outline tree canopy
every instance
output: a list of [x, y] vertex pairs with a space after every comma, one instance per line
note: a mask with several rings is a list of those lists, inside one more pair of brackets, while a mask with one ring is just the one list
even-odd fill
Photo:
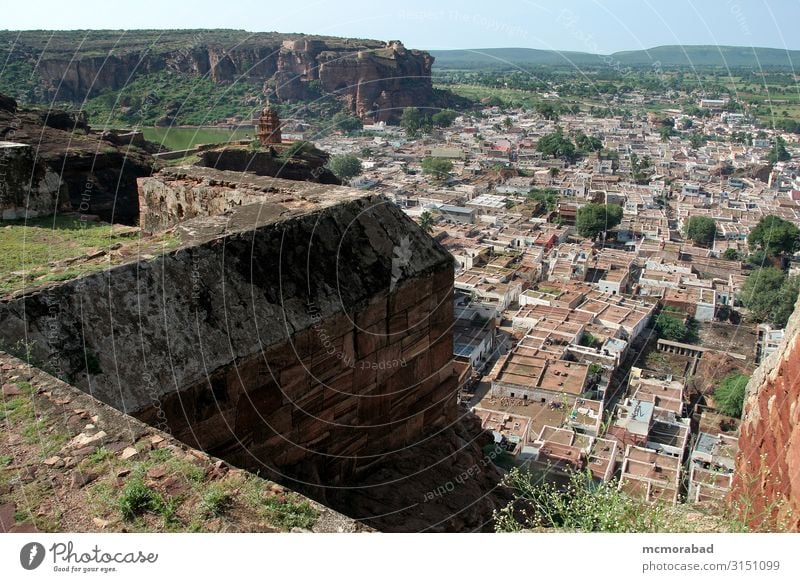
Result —
[[431, 212], [425, 209], [420, 216], [419, 225], [425, 232], [429, 233], [433, 231], [434, 218]]
[[736, 249], [732, 248], [727, 248], [722, 254], [722, 258], [726, 260], [735, 261], [741, 260], [741, 255]]
[[414, 136], [426, 127], [428, 119], [421, 113], [419, 109], [412, 107], [408, 107], [403, 110], [400, 121], [400, 127], [405, 131], [408, 136]]
[[575, 144], [578, 149], [584, 152], [590, 152], [599, 151], [602, 149], [603, 145], [602, 141], [598, 138], [594, 136], [589, 136], [580, 130], [574, 133], [574, 138]]
[[791, 157], [785, 146], [785, 141], [780, 137], [776, 137], [775, 143], [770, 151], [767, 155], [767, 160], [773, 164], [779, 161], [788, 161]]
[[692, 240], [698, 245], [706, 247], [712, 246], [716, 233], [716, 223], [712, 218], [705, 216], [692, 216], [687, 221], [685, 227], [685, 235]]
[[792, 223], [774, 215], [769, 215], [762, 218], [752, 230], [748, 236], [748, 244], [751, 249], [760, 249], [769, 254], [776, 255], [783, 253], [792, 253], [800, 249], [800, 229]]
[[557, 109], [550, 103], [542, 102], [537, 102], [534, 106], [534, 110], [540, 115], [544, 118], [548, 120], [557, 121], [559, 117]]
[[423, 174], [431, 175], [438, 179], [443, 179], [447, 177], [453, 166], [451, 161], [443, 158], [425, 157], [421, 163]]
[[800, 277], [787, 277], [782, 270], [772, 267], [764, 267], [751, 272], [743, 284], [737, 299], [749, 309], [753, 318], [759, 322], [768, 322], [778, 327], [784, 327], [793, 310], [800, 288]]
[[734, 417], [741, 418], [742, 414], [748, 381], [748, 377], [742, 374], [731, 374], [723, 380], [714, 392], [714, 397], [716, 408], [724, 414]]
[[643, 184], [648, 181], [652, 172], [652, 163], [650, 157], [646, 156], [639, 158], [637, 154], [633, 153], [630, 156], [631, 171], [634, 182], [638, 184]]
[[431, 121], [434, 126], [439, 127], [450, 127], [459, 114], [452, 110], [444, 109], [439, 111], [431, 116]]
[[582, 236], [593, 239], [601, 233], [613, 228], [620, 223], [623, 215], [622, 207], [612, 204], [599, 204], [591, 203], [579, 208], [577, 215], [576, 226], [578, 233]]
[[692, 340], [692, 333], [691, 329], [687, 327], [682, 319], [671, 314], [667, 311], [663, 311], [655, 318], [655, 329], [659, 337], [665, 339], [672, 341], [684, 342]]
[[555, 131], [542, 137], [537, 144], [536, 150], [547, 156], [558, 157], [568, 159], [574, 158], [576, 151], [575, 145], [569, 138], [565, 137], [561, 128], [557, 127]]
[[459, 114], [455, 111], [448, 109], [443, 109], [435, 113], [431, 114], [424, 112], [417, 108], [409, 107], [403, 110], [400, 121], [400, 127], [405, 130], [406, 134], [411, 137], [415, 136], [420, 133], [429, 132], [434, 127], [450, 127]]
[[351, 154], [341, 154], [332, 157], [328, 164], [329, 169], [341, 180], [347, 180], [360, 174], [362, 170], [362, 166], [360, 160], [355, 156]]
[[331, 123], [332, 129], [342, 131], [346, 133], [363, 129], [363, 124], [360, 118], [348, 114], [343, 112], [337, 112], [331, 119]]

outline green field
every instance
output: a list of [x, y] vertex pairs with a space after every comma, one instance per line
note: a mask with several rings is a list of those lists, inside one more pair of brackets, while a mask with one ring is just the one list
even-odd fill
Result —
[[244, 129], [240, 128], [233, 130], [218, 128], [188, 127], [169, 128], [165, 127], [147, 127], [142, 129], [145, 139], [154, 143], [161, 144], [169, 151], [188, 149], [198, 144], [225, 143], [231, 141], [252, 138], [255, 131], [251, 128]]

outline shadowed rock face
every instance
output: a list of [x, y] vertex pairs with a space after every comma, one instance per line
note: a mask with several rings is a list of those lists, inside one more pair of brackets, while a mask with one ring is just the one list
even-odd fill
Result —
[[301, 181], [306, 180], [317, 183], [340, 185], [341, 181], [328, 169], [324, 167], [330, 156], [326, 153], [309, 146], [306, 151], [302, 151], [287, 158], [281, 155], [288, 150], [289, 145], [275, 145], [264, 151], [253, 151], [245, 148], [225, 147], [199, 152], [199, 165], [220, 170], [240, 172], [250, 172], [260, 176], [269, 176]]
[[71, 209], [86, 214], [99, 215], [103, 220], [129, 224], [135, 223], [138, 217], [138, 196], [136, 188], [136, 179], [150, 174], [155, 163], [152, 157], [142, 149], [105, 140], [100, 134], [91, 133], [84, 119], [63, 111], [53, 110], [18, 109], [12, 106], [10, 99], [0, 95], [0, 102], [7, 103], [0, 108], [0, 141], [10, 141], [28, 146], [27, 151], [15, 157], [16, 161], [5, 169], [15, 174], [14, 191], [6, 197], [17, 200], [15, 216], [22, 217], [26, 208], [40, 214], [49, 214], [58, 209]]
[[[232, 208], [220, 216], [201, 216], [175, 227], [182, 241], [180, 248], [0, 303], [0, 336], [11, 346], [22, 336], [33, 342], [33, 358], [57, 368], [78, 387], [151, 425], [165, 424], [176, 438], [243, 468], [269, 476], [382, 529], [397, 531], [486, 529], [503, 498], [493, 491], [501, 477], [491, 463], [482, 462], [485, 437], [456, 405], [457, 375], [452, 362], [452, 257], [387, 199], [345, 188], [251, 176], [250, 195], [263, 197], [261, 203]], [[230, 173], [187, 167], [148, 181], [164, 180], [164, 192], [189, 179], [221, 196], [221, 189], [235, 190]], [[185, 195], [202, 195], [200, 190], [189, 188]]]
[[738, 507], [741, 515], [751, 526], [770, 530], [779, 529], [800, 530], [800, 302], [787, 325], [785, 337], [782, 347], [763, 361], [749, 382], [739, 442], [739, 452], [730, 500]]
[[0, 42], [13, 48], [10, 59], [38, 61], [36, 70], [48, 102], [52, 99], [79, 102], [106, 89], [116, 90], [129, 83], [134, 75], [169, 70], [193, 76], [206, 76], [217, 83], [231, 83], [241, 80], [259, 81], [274, 87], [274, 94], [281, 101], [303, 100], [315, 96], [308, 82], [317, 81], [325, 91], [338, 95], [353, 114], [376, 121], [397, 120], [404, 107], [430, 105], [435, 97], [430, 76], [433, 57], [422, 51], [406, 49], [401, 43], [269, 33], [249, 33], [242, 31], [187, 31], [107, 31], [39, 33], [35, 31], [0, 35]]

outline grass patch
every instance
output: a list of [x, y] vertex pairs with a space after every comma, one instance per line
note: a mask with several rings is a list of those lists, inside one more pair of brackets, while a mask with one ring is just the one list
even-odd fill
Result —
[[232, 499], [230, 492], [226, 491], [220, 484], [215, 483], [208, 486], [207, 490], [203, 494], [200, 504], [200, 508], [201, 512], [204, 517], [217, 517], [222, 516], [231, 505]]
[[132, 521], [146, 513], [154, 513], [160, 515], [167, 527], [177, 522], [177, 513], [181, 500], [177, 498], [166, 498], [158, 492], [146, 485], [140, 477], [133, 477], [125, 486], [117, 502], [117, 506], [122, 516], [125, 521]]
[[13, 461], [13, 457], [10, 455], [0, 455], [0, 467], [5, 467], [10, 465]]
[[34, 419], [34, 411], [31, 398], [23, 396], [18, 396], [5, 401], [0, 407], [0, 420], [7, 420], [13, 423], [26, 422]]
[[96, 449], [87, 459], [91, 465], [96, 465], [104, 462], [113, 458], [113, 452], [101, 446]]
[[[75, 264], [64, 267], [55, 267], [51, 264], [68, 259], [76, 259], [88, 254], [117, 244], [137, 245], [137, 251], [140, 241], [138, 235], [132, 237], [130, 231], [122, 231], [109, 224], [84, 221], [73, 215], [56, 215], [28, 220], [9, 221], [0, 231], [0, 292], [12, 292], [39, 282], [54, 282], [70, 280], [86, 274], [104, 270], [111, 264], [108, 256], [80, 264]], [[145, 241], [156, 251], [164, 251], [178, 246], [180, 240], [169, 232]]]
[[42, 432], [47, 428], [47, 424], [45, 418], [40, 418], [27, 423], [23, 428], [22, 433], [24, 441], [28, 444], [33, 444], [39, 442], [42, 436]]
[[265, 516], [270, 522], [287, 530], [294, 528], [311, 529], [316, 521], [319, 513], [306, 501], [298, 501], [289, 496], [282, 498], [275, 496], [262, 499], [261, 503], [265, 511]]

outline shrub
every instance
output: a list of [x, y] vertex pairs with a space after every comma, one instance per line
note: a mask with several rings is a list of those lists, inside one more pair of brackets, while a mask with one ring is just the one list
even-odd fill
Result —
[[729, 416], [740, 418], [742, 415], [747, 386], [749, 378], [742, 374], [732, 374], [725, 378], [719, 385], [714, 392], [714, 399], [718, 410], [723, 413]]
[[642, 500], [630, 498], [617, 489], [616, 482], [612, 481], [595, 484], [590, 473], [576, 472], [571, 474], [566, 485], [560, 487], [553, 483], [535, 480], [530, 473], [517, 469], [512, 469], [505, 479], [505, 484], [515, 491], [516, 502], [495, 513], [495, 527], [498, 532], [509, 532], [532, 528], [556, 528], [582, 532], [633, 532], [680, 531], [686, 527], [681, 520], [673, 517], [662, 504], [650, 505]]

